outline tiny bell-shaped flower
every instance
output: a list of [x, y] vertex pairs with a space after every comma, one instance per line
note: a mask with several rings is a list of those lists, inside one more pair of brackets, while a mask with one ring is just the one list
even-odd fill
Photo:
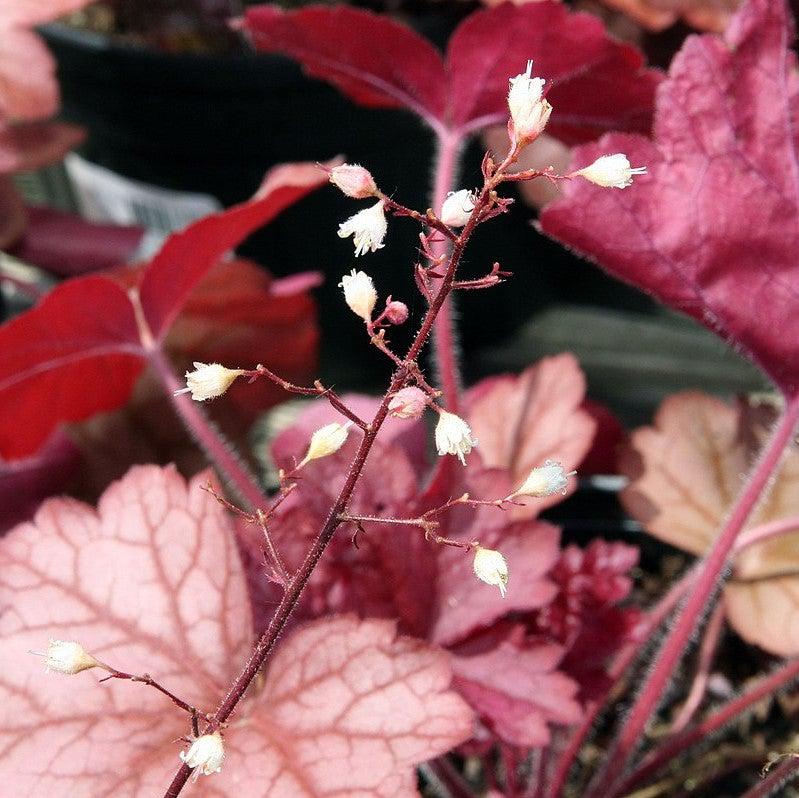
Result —
[[545, 81], [541, 78], [531, 78], [533, 61], [529, 60], [527, 64], [526, 72], [511, 78], [508, 99], [508, 103], [511, 119], [512, 137], [516, 146], [522, 146], [532, 141], [544, 130], [552, 110], [552, 106], [542, 97]]
[[409, 312], [407, 305], [403, 302], [394, 300], [387, 303], [384, 313], [385, 319], [390, 323], [394, 325], [399, 325], [408, 320]]
[[383, 240], [387, 232], [387, 220], [385, 214], [383, 200], [372, 206], [359, 212], [340, 225], [338, 233], [339, 237], [345, 238], [349, 236], [353, 236], [356, 257], [368, 251], [374, 252], [383, 247]]
[[560, 462], [546, 460], [543, 466], [533, 468], [524, 482], [510, 497], [525, 496], [536, 498], [542, 498], [560, 492], [565, 494], [568, 483], [568, 478], [576, 474], [576, 471], [566, 472]]
[[440, 217], [441, 221], [445, 224], [452, 227], [462, 227], [467, 224], [474, 209], [475, 205], [475, 197], [473, 192], [464, 189], [458, 191], [449, 193], [442, 206]]
[[392, 398], [389, 403], [389, 413], [394, 417], [402, 419], [417, 419], [421, 417], [426, 405], [426, 395], [420, 388], [413, 386], [409, 386], [398, 391]]
[[95, 658], [86, 651], [80, 643], [73, 641], [50, 640], [46, 655], [46, 666], [47, 670], [69, 675], [73, 675], [85, 670], [100, 666], [103, 667]]
[[376, 184], [370, 172], [362, 166], [355, 164], [343, 164], [330, 169], [329, 178], [330, 182], [342, 191], [346, 196], [357, 199], [363, 199], [377, 195], [378, 191]]
[[202, 735], [194, 740], [188, 750], [180, 752], [179, 757], [188, 767], [194, 770], [193, 778], [195, 782], [199, 775], [209, 775], [220, 772], [225, 757], [225, 753], [223, 740], [218, 731], [212, 734]]
[[226, 392], [235, 379], [245, 372], [240, 369], [229, 369], [217, 363], [207, 364], [194, 362], [194, 371], [186, 372], [187, 387], [174, 392], [176, 396], [183, 393], [191, 392], [192, 399], [196, 401], [202, 401], [220, 396]]
[[469, 454], [478, 443], [477, 439], [473, 437], [469, 425], [457, 415], [442, 410], [435, 431], [435, 441], [437, 449], [439, 455], [451, 454], [456, 455], [465, 466], [464, 455]]
[[344, 275], [338, 286], [343, 289], [345, 300], [350, 309], [367, 323], [371, 321], [373, 312], [377, 299], [377, 293], [371, 277], [362, 271], [357, 271], [353, 269], [349, 275]]
[[325, 457], [338, 451], [346, 442], [352, 422], [342, 423], [334, 422], [316, 430], [313, 434], [306, 454], [302, 461], [298, 464], [297, 468], [301, 468], [311, 461]]
[[505, 597], [509, 575], [507, 563], [502, 554], [498, 551], [476, 545], [473, 566], [475, 575], [484, 582], [490, 585], [498, 587], [503, 598]]
[[601, 156], [588, 166], [575, 172], [571, 176], [581, 176], [585, 179], [597, 185], [604, 187], [612, 187], [622, 189], [631, 185], [633, 181], [633, 176], [646, 174], [647, 167], [632, 167], [626, 155], [619, 153]]

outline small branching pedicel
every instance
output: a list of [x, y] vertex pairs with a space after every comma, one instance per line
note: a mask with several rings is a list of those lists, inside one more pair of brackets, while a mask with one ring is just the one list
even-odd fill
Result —
[[[470, 451], [479, 445], [467, 422], [445, 405], [442, 392], [429, 382], [418, 362], [444, 304], [453, 291], [492, 288], [511, 275], [495, 263], [484, 277], [460, 280], [458, 271], [464, 251], [476, 227], [505, 212], [513, 200], [497, 194], [502, 183], [540, 178], [557, 180], [581, 177], [602, 186], [624, 187], [646, 169], [632, 166], [623, 154], [606, 155], [588, 167], [568, 175], [557, 175], [552, 168], [511, 173], [522, 151], [542, 133], [553, 109], [545, 97], [546, 81], [532, 75], [532, 61], [524, 73], [511, 78], [508, 98], [510, 150], [499, 164], [487, 153], [482, 162], [483, 187], [450, 192], [437, 214], [431, 209], [422, 212], [407, 208], [382, 192], [366, 167], [343, 164], [328, 170], [330, 182], [352, 199], [376, 199], [376, 203], [356, 213], [338, 227], [339, 237], [352, 236], [356, 258], [383, 248], [389, 217], [408, 217], [424, 227], [420, 236], [422, 261], [413, 267], [417, 286], [427, 304], [418, 332], [404, 355], [394, 351], [386, 332], [409, 319], [407, 304], [387, 296], [384, 308], [376, 314], [379, 296], [369, 273], [354, 269], [339, 282], [347, 306], [363, 321], [369, 342], [391, 360], [395, 371], [372, 420], [363, 420], [332, 391], [317, 382], [311, 388], [292, 384], [259, 363], [253, 370], [198, 363], [186, 375], [188, 391], [197, 402], [223, 395], [237, 378], [270, 380], [290, 393], [327, 399], [343, 420], [323, 426], [311, 435], [304, 458], [288, 473], [280, 472], [280, 489], [269, 505], [248, 513], [217, 496], [226, 507], [262, 529], [266, 576], [281, 587], [283, 596], [245, 666], [214, 713], [201, 713], [146, 675], [136, 676], [105, 666], [76, 643], [53, 643], [47, 657], [52, 669], [68, 673], [99, 667], [110, 672], [106, 677], [141, 682], [159, 690], [191, 716], [191, 733], [184, 738], [190, 747], [179, 754], [183, 763], [164, 796], [178, 796], [189, 776], [219, 772], [225, 755], [221, 731], [268, 657], [337, 527], [350, 524], [357, 545], [357, 533], [370, 523], [418, 527], [428, 542], [473, 551], [473, 568], [476, 578], [506, 594], [513, 566], [500, 552], [480, 545], [479, 540], [455, 540], [439, 534], [440, 517], [455, 507], [492, 507], [501, 510], [527, 497], [538, 498], [565, 491], [574, 471], [566, 473], [559, 463], [549, 461], [534, 469], [520, 487], [506, 497], [476, 500], [466, 493], [412, 518], [391, 518], [351, 514], [347, 507], [378, 433], [388, 416], [418, 422], [427, 408], [438, 415], [434, 440], [439, 456], [455, 455], [465, 467]], [[361, 437], [345, 481], [304, 561], [294, 573], [288, 571], [269, 533], [269, 522], [275, 510], [298, 485], [299, 471], [313, 461], [338, 452], [352, 434]]]

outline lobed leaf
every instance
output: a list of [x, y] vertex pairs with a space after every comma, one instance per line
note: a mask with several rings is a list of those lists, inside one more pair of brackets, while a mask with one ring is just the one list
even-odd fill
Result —
[[751, 0], [736, 17], [724, 39], [711, 35], [689, 37], [671, 65], [668, 79], [658, 92], [653, 140], [614, 134], [576, 152], [576, 165], [584, 165], [603, 153], [625, 152], [634, 166], [646, 165], [649, 174], [624, 191], [601, 189], [577, 178], [566, 187], [564, 198], [547, 207], [542, 217], [543, 231], [598, 262], [612, 274], [643, 289], [661, 301], [689, 315], [746, 352], [790, 396], [799, 390], [799, 318], [795, 312], [799, 279], [795, 254], [799, 240], [799, 165], [796, 119], [799, 112], [799, 84], [795, 57], [789, 49], [793, 31], [783, 1]]

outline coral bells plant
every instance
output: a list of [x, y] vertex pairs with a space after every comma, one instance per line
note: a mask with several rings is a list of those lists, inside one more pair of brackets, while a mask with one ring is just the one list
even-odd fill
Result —
[[[361, 796], [410, 796], [420, 786], [442, 795], [621, 798], [662, 777], [676, 789], [687, 781], [680, 764], [705, 739], [799, 676], [797, 660], [789, 659], [700, 716], [727, 620], [740, 635], [780, 657], [798, 653], [789, 611], [795, 575], [780, 570], [798, 526], [789, 493], [799, 409], [793, 325], [797, 142], [792, 136], [797, 87], [784, 7], [752, 0], [725, 35], [689, 39], [665, 79], [644, 67], [636, 51], [609, 38], [595, 19], [549, 2], [477, 11], [456, 28], [444, 56], [406, 27], [382, 17], [345, 7], [251, 8], [239, 24], [257, 48], [287, 54], [364, 105], [405, 108], [421, 117], [438, 141], [430, 207], [405, 207], [365, 165], [334, 162], [275, 167], [251, 200], [197, 222], [169, 239], [147, 264], [62, 283], [31, 310], [0, 328], [0, 451], [8, 460], [42, 456], [60, 425], [123, 406], [146, 368], [215, 467], [187, 480], [172, 466], [138, 465], [104, 490], [96, 509], [73, 499], [50, 499], [0, 542], [0, 628], [6, 653], [0, 687], [0, 760], [16, 795], [144, 795]], [[771, 416], [692, 395], [665, 404], [652, 428], [633, 435], [621, 464], [630, 480], [622, 501], [649, 532], [701, 557], [645, 610], [630, 605], [639, 550], [600, 539], [560, 548], [560, 530], [539, 515], [572, 492], [602, 415], [585, 406], [585, 379], [568, 353], [462, 390], [452, 313], [459, 292], [489, 290], [513, 277], [502, 263], [467, 272], [466, 252], [478, 227], [499, 226], [511, 203], [510, 184], [546, 180], [564, 192], [541, 216], [543, 229], [720, 332], [750, 353], [784, 394]], [[223, 255], [284, 209], [325, 184], [354, 201], [353, 214], [326, 233], [350, 239], [359, 268], [341, 268], [341, 324], [355, 324], [392, 371], [379, 398], [344, 393], [294, 375], [312, 274], [259, 285], [257, 309], [287, 335], [260, 355], [223, 357], [213, 345], [187, 359], [182, 381], [171, 362], [194, 296], [215, 268], [249, 286], [253, 272]], [[276, 484], [268, 493], [207, 417], [207, 411], [256, 391], [306, 400], [267, 444]], [[419, 227], [419, 249], [408, 262], [419, 296], [393, 298], [369, 262], [400, 223]], [[468, 136], [498, 122], [508, 126], [508, 150], [484, 154], [476, 187], [456, 183], [459, 153]], [[613, 129], [624, 130], [577, 149], [569, 169], [520, 169], [520, 158], [545, 132], [575, 146]], [[663, 709], [663, 696], [701, 627], [696, 674], [675, 713]], [[769, 796], [799, 772], [799, 759], [787, 755], [748, 796]], [[791, 631], [781, 638], [756, 615], [758, 595], [770, 595]], [[623, 723], [604, 712], [630, 684], [636, 687]], [[219, 316], [234, 331], [246, 320], [237, 305]], [[649, 738], [653, 719], [670, 724], [665, 739]], [[746, 218], [738, 218], [740, 196], [758, 198]], [[407, 346], [398, 347], [396, 327], [414, 324]], [[653, 139], [645, 138], [658, 85]], [[738, 496], [736, 476], [755, 462]], [[734, 558], [734, 578], [716, 602]]]

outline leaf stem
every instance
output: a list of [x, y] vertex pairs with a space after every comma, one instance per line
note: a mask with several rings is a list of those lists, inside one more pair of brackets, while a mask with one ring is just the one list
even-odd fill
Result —
[[181, 390], [184, 386], [178, 378], [164, 353], [155, 346], [147, 350], [149, 361], [180, 418], [199, 444], [212, 464], [217, 468], [224, 480], [235, 492], [239, 498], [254, 509], [265, 507], [269, 504], [269, 500], [261, 490], [254, 475], [234, 451], [233, 452], [224, 439], [196, 402], [184, 394], [175, 395], [176, 391]]
[[586, 794], [586, 798], [617, 795], [616, 788], [623, 778], [629, 761], [643, 740], [647, 724], [657, 709], [662, 696], [686, 650], [696, 627], [725, 579], [724, 572], [738, 535], [761, 499], [771, 479], [779, 467], [787, 447], [793, 438], [799, 418], [799, 396], [787, 399], [785, 410], [778, 422], [760, 458], [754, 467], [725, 524], [712, 547], [701, 563], [701, 569], [693, 588], [654, 660], [654, 664], [635, 702], [627, 715], [596, 779]]
[[799, 755], [793, 754], [771, 771], [767, 777], [744, 794], [743, 798], [767, 798], [784, 794], [784, 788], [799, 777]]

